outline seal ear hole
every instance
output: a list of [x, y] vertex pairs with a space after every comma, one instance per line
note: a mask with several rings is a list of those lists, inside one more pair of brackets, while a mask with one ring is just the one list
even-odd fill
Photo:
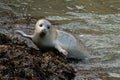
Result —
[[38, 25], [41, 27], [44, 25], [42, 24]]

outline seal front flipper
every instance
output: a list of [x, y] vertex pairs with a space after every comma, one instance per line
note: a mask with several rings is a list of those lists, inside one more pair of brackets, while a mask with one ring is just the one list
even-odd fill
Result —
[[69, 53], [61, 47], [58, 43], [55, 43], [55, 47], [61, 54], [62, 52], [65, 56]]
[[26, 38], [32, 39], [33, 37], [33, 35], [28, 35], [23, 32], [24, 31], [16, 30], [15, 32]]

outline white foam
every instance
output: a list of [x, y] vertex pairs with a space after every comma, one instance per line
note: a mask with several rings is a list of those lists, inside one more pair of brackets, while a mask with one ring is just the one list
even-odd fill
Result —
[[113, 77], [120, 78], [120, 74], [114, 73], [108, 73], [110, 77]]

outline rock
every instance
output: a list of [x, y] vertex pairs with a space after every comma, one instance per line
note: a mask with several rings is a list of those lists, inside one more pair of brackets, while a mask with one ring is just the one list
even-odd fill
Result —
[[11, 39], [4, 35], [5, 34], [0, 33], [0, 45], [3, 44], [5, 44], [11, 42]]
[[52, 50], [50, 50], [44, 53], [41, 53], [41, 51], [39, 51], [33, 48], [28, 47], [24, 42], [20, 42], [19, 40], [12, 40], [6, 36], [2, 34], [0, 34], [0, 76], [1, 80], [7, 79], [16, 80], [70, 80], [74, 78], [75, 76], [75, 72], [73, 68], [67, 63], [67, 61], [57, 54], [56, 56], [56, 51]]

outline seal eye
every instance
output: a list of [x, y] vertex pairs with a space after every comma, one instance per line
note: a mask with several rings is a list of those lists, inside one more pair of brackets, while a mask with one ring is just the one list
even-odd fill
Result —
[[41, 24], [38, 26], [42, 27], [44, 25]]
[[50, 26], [47, 26], [48, 29], [50, 29]]

